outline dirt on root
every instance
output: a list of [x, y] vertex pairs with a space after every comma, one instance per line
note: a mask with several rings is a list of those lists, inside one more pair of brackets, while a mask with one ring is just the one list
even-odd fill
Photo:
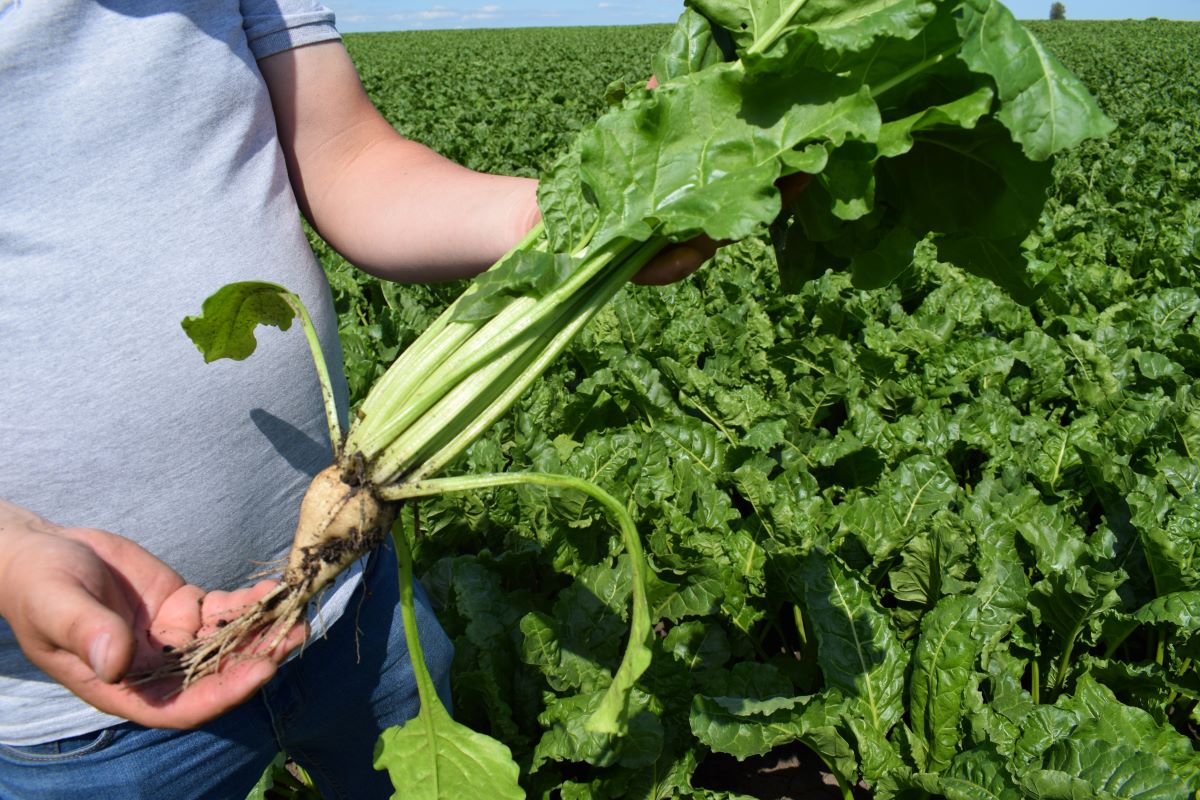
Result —
[[[740, 762], [732, 756], [721, 754], [711, 754], [701, 763], [692, 777], [692, 785], [712, 790], [732, 792], [763, 800], [843, 800], [842, 792], [835, 777], [815, 753], [800, 744], [779, 747], [766, 755], [748, 757]], [[857, 800], [870, 800], [871, 795], [865, 786], [852, 787], [852, 796]]]

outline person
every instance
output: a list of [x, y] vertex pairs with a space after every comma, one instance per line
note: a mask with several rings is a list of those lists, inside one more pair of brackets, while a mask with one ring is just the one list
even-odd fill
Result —
[[[0, 7], [0, 384], [0, 798], [66, 798], [85, 790], [106, 798], [242, 797], [281, 748], [307, 769], [325, 798], [387, 797], [388, 778], [371, 767], [373, 743], [381, 730], [415, 715], [417, 701], [396, 602], [395, 562], [385, 550], [346, 572], [280, 650], [229, 660], [220, 672], [184, 688], [124, 680], [154, 667], [272, 585], [252, 580], [264, 561], [286, 554], [304, 487], [331, 456], [320, 396], [302, 336], [267, 331], [252, 362], [205, 364], [178, 324], [220, 286], [238, 280], [271, 280], [299, 293], [312, 313], [333, 374], [341, 375], [335, 316], [325, 278], [305, 239], [299, 212], [349, 261], [384, 280], [435, 281], [471, 275], [493, 263], [538, 219], [534, 180], [472, 172], [397, 134], [366, 97], [328, 9], [308, 0], [244, 0], [239, 4], [90, 0], [32, 3], [7, 0]], [[422, 591], [417, 611], [428, 663], [445, 694], [452, 649]], [[672, 250], [647, 267], [639, 279], [656, 284], [687, 275], [712, 251], [704, 241]], [[339, 407], [347, 407], [344, 382], [337, 387]]]

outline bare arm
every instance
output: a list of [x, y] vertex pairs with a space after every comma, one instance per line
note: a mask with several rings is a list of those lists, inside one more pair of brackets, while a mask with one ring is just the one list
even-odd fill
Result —
[[354, 66], [341, 42], [327, 42], [282, 52], [258, 62], [269, 88], [292, 184], [304, 214], [323, 237], [352, 263], [380, 277], [408, 282], [450, 279], [472, 275], [490, 266], [526, 233], [538, 218], [533, 179], [485, 174], [469, 170], [398, 134], [377, 111], [363, 90]]
[[[437, 281], [471, 276], [489, 267], [523, 237], [540, 217], [536, 202], [536, 180], [471, 171], [398, 134], [374, 107], [362, 87], [354, 65], [340, 42], [326, 42], [278, 53], [259, 62], [274, 105], [276, 121], [293, 188], [303, 213], [326, 241], [351, 262], [377, 277], [406, 282]], [[710, 239], [700, 238], [665, 250], [634, 279], [637, 283], [660, 284], [678, 280], [694, 271], [717, 247]]]

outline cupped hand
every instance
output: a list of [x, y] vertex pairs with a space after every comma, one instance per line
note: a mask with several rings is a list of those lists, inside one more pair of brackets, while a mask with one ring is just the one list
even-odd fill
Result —
[[0, 614], [8, 621], [27, 657], [46, 673], [99, 710], [151, 727], [194, 728], [247, 700], [272, 677], [283, 658], [303, 642], [305, 631], [299, 625], [274, 652], [241, 652], [229, 657], [218, 673], [196, 680], [184, 689], [178, 679], [139, 683], [127, 679], [131, 675], [149, 672], [168, 663], [172, 652], [210, 631], [267, 592], [273, 584], [269, 581], [236, 592], [208, 592], [188, 584], [162, 561], [128, 539], [95, 529], [57, 527], [31, 517], [22, 526], [9, 523], [0, 529]]

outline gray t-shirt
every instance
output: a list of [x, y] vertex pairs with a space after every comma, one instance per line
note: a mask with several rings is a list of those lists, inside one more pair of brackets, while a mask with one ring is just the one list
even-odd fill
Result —
[[[304, 337], [299, 330], [259, 329], [259, 349], [249, 361], [206, 364], [179, 326], [214, 290], [231, 281], [260, 279], [280, 283], [300, 295], [315, 317], [332, 374], [343, 374], [328, 285], [305, 239], [276, 134], [270, 99], [255, 60], [289, 48], [338, 37], [331, 12], [308, 0], [191, 0], [166, 4], [127, 0], [0, 1], [0, 443], [0, 496], [61, 525], [101, 528], [131, 538], [172, 566], [189, 582], [210, 589], [245, 586], [265, 561], [282, 558], [289, 546], [301, 496], [310, 476], [332, 460], [320, 396]], [[0, 743], [31, 744], [104, 728], [117, 720], [90, 707], [39, 671], [22, 655], [8, 625], [0, 621]], [[343, 612], [358, 570], [326, 594], [314, 635]]]

